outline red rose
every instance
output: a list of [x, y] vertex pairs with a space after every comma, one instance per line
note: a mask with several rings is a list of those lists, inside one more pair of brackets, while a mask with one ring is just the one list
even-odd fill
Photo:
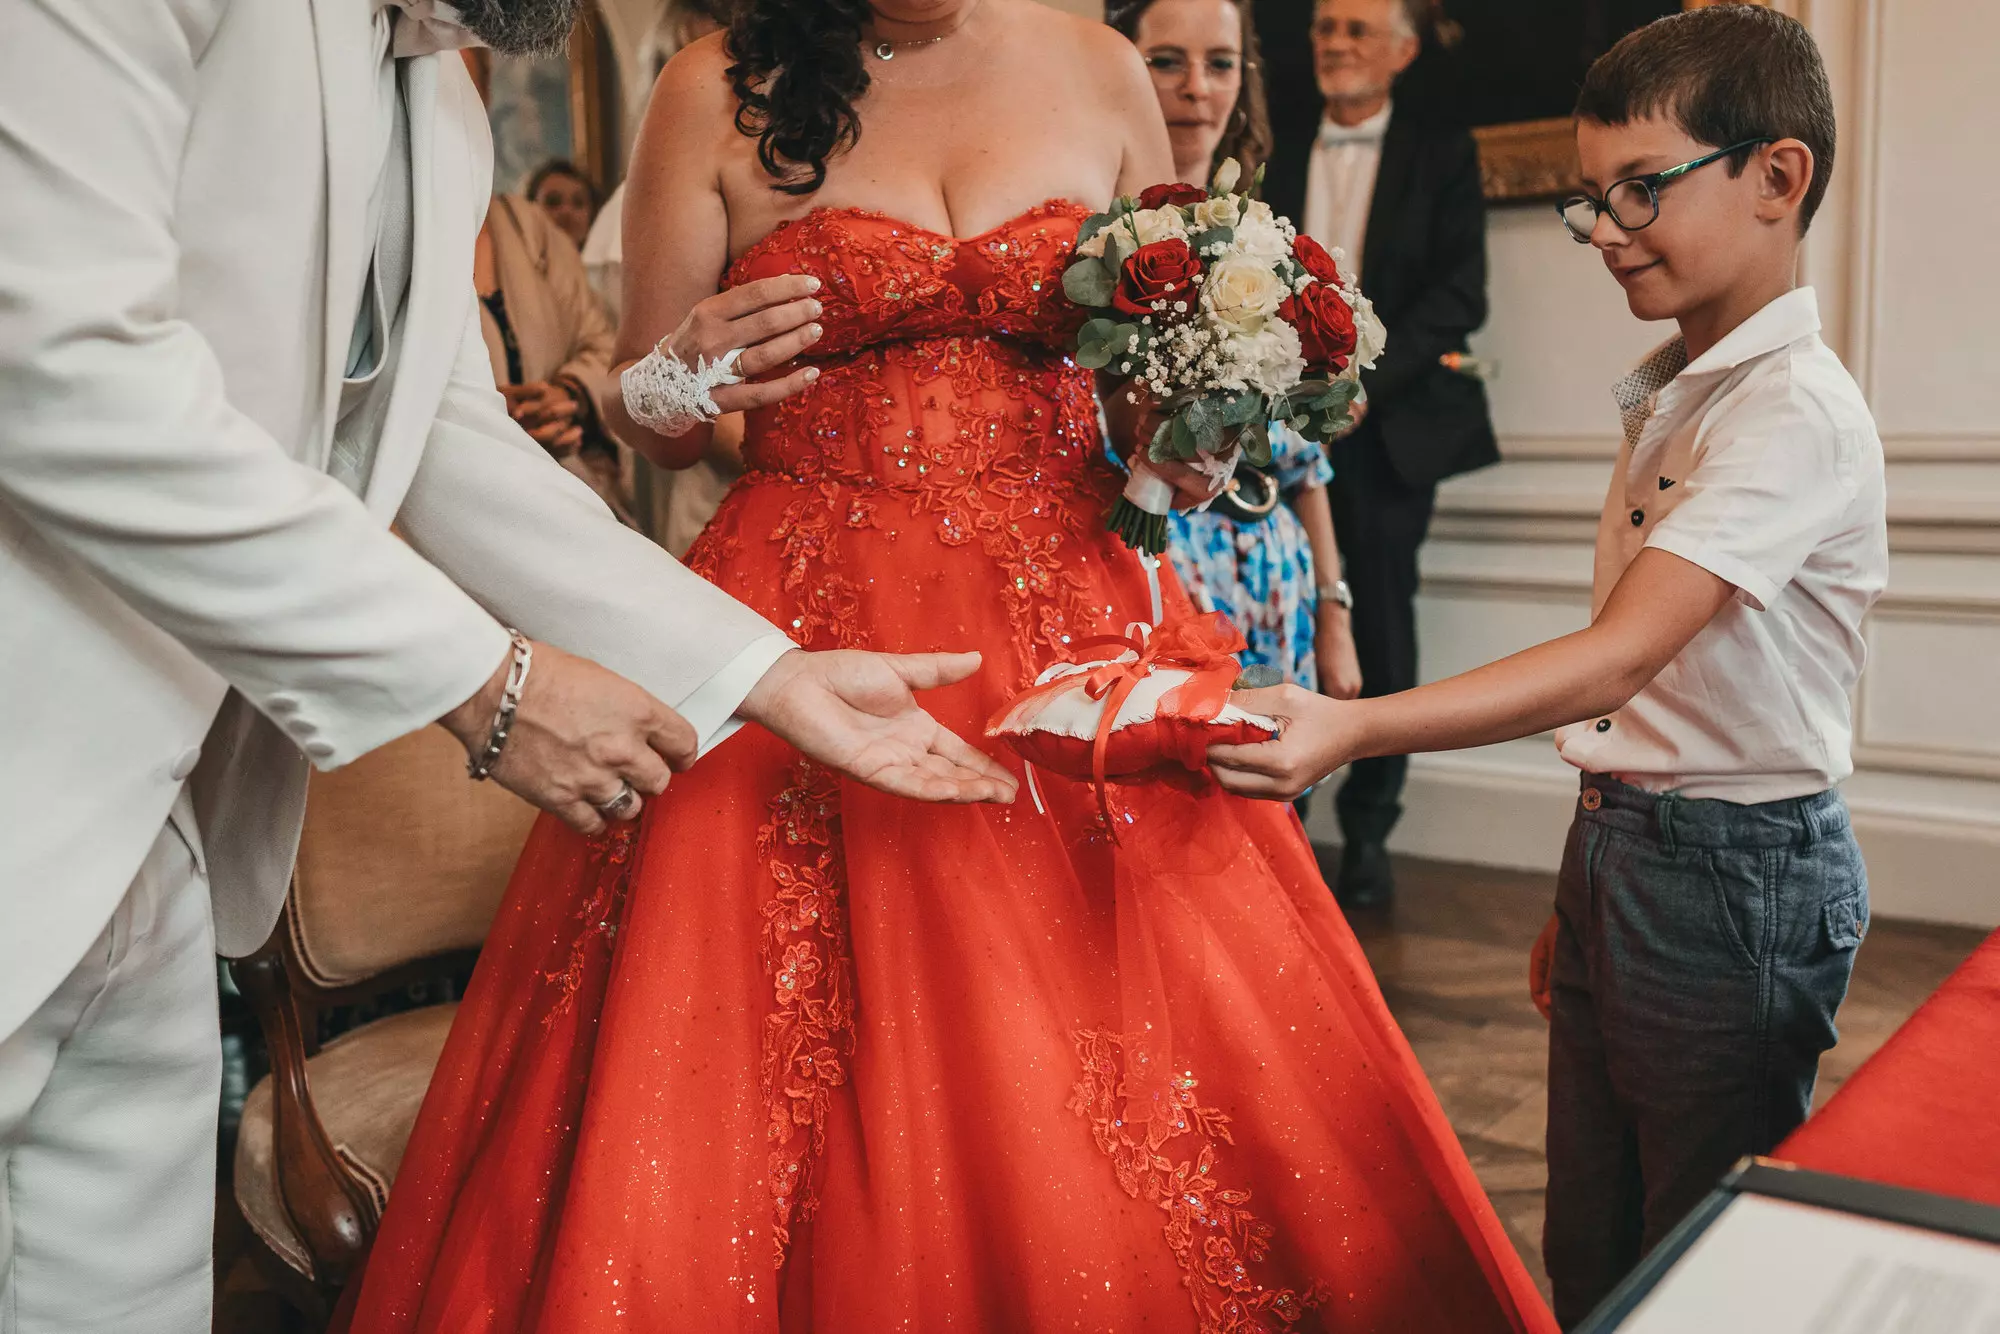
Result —
[[1325, 282], [1315, 282], [1301, 292], [1286, 298], [1279, 308], [1279, 315], [1296, 329], [1300, 337], [1302, 353], [1309, 369], [1317, 373], [1337, 374], [1344, 370], [1357, 345], [1353, 313], [1336, 288]]
[[1300, 234], [1295, 239], [1293, 246], [1293, 257], [1309, 275], [1323, 283], [1337, 283], [1341, 280], [1338, 267], [1332, 256], [1315, 240], [1308, 235]]
[[1139, 208], [1150, 210], [1167, 205], [1183, 206], [1201, 202], [1208, 198], [1207, 191], [1200, 187], [1183, 183], [1170, 183], [1151, 186], [1142, 191], [1139, 197]]
[[1143, 245], [1127, 259], [1112, 299], [1113, 307], [1132, 316], [1152, 315], [1154, 301], [1185, 301], [1192, 307], [1197, 300], [1201, 264], [1185, 241], [1176, 237]]

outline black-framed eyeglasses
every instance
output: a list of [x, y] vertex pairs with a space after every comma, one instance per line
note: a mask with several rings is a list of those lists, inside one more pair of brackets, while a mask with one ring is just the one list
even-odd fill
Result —
[[1703, 167], [1749, 149], [1777, 142], [1774, 137], [1760, 137], [1729, 146], [1685, 163], [1657, 172], [1626, 178], [1612, 184], [1601, 199], [1582, 193], [1560, 201], [1556, 207], [1573, 240], [1588, 245], [1600, 216], [1609, 215], [1616, 226], [1628, 233], [1648, 228], [1658, 217], [1660, 191], [1664, 186]]

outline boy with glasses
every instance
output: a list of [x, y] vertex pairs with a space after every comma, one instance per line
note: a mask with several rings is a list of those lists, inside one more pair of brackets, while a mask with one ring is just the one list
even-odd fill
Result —
[[1476, 671], [1388, 698], [1343, 703], [1280, 689], [1246, 694], [1241, 706], [1287, 720], [1279, 740], [1210, 752], [1225, 788], [1283, 799], [1355, 756], [1474, 747], [1556, 728], [1559, 751], [1583, 772], [1581, 798], [1565, 851], [1549, 958], [1551, 1024], [1546, 1257], [1561, 1322], [1578, 1323], [1743, 1154], [1767, 1152], [1804, 1118], [1867, 918], [1866, 875], [1837, 784], [1852, 771], [1850, 694], [1864, 662], [1863, 618], [1887, 581], [1883, 450], [1861, 392], [1821, 340], [1813, 291], [1794, 286], [1800, 240], [1825, 192], [1836, 143], [1831, 99], [1818, 51], [1800, 23], [1758, 6], [1711, 6], [1668, 17], [1627, 37], [1590, 70], [1575, 120], [1586, 191], [1560, 205], [1572, 236], [1595, 247], [1640, 319], [1674, 319], [1681, 330], [1614, 387], [1626, 436], [1598, 530], [1593, 625]]

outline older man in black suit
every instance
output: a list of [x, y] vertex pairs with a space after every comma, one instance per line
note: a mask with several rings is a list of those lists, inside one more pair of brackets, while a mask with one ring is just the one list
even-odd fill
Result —
[[[1336, 477], [1329, 488], [1348, 589], [1322, 573], [1323, 597], [1351, 592], [1355, 641], [1368, 697], [1397, 692], [1418, 684], [1414, 600], [1418, 586], [1417, 553], [1428, 531], [1438, 481], [1498, 461], [1497, 447], [1481, 383], [1447, 365], [1487, 317], [1485, 219], [1476, 145], [1466, 128], [1428, 120], [1422, 109], [1392, 100], [1394, 81], [1419, 53], [1429, 0], [1321, 0], [1309, 11], [1315, 99], [1276, 53], [1296, 50], [1308, 7], [1296, 0], [1266, 0], [1258, 6], [1263, 50], [1271, 54], [1274, 145], [1263, 192], [1273, 207], [1329, 248], [1341, 247], [1388, 329], [1388, 349], [1375, 370], [1364, 375], [1369, 409], [1357, 429], [1331, 451]], [[1344, 906], [1386, 904], [1394, 890], [1385, 842], [1400, 813], [1407, 758], [1392, 757], [1356, 762], [1335, 800], [1345, 841], [1338, 891]]]

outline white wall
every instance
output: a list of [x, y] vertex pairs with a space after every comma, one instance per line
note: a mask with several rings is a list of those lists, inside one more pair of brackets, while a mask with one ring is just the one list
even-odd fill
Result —
[[[1992, 238], [2000, 219], [2000, 6], [1985, 0], [1798, 0], [1782, 6], [1810, 24], [1827, 58], [1839, 105], [1841, 140], [1833, 187], [1810, 239], [1804, 265], [1820, 296], [1829, 340], [1858, 378], [1877, 414], [1889, 465], [1892, 582], [1870, 625], [1871, 663], [1857, 700], [1858, 772], [1846, 788], [1871, 871], [1877, 910], [1889, 915], [2000, 925], [2000, 334], [2000, 261]], [[1426, 676], [1450, 674], [1587, 622], [1591, 533], [1619, 436], [1607, 386], [1671, 328], [1637, 324], [1592, 252], [1568, 242], [1547, 205], [1496, 210], [1490, 229], [1494, 318], [1474, 349], [1502, 363], [1493, 401], [1506, 462], [1443, 488], [1419, 611]], [[1417, 758], [1397, 847], [1415, 854], [1553, 870], [1573, 800], [1575, 778], [1545, 738], [1456, 755]], [[1329, 810], [1318, 810], [1315, 832], [1332, 833]]]

